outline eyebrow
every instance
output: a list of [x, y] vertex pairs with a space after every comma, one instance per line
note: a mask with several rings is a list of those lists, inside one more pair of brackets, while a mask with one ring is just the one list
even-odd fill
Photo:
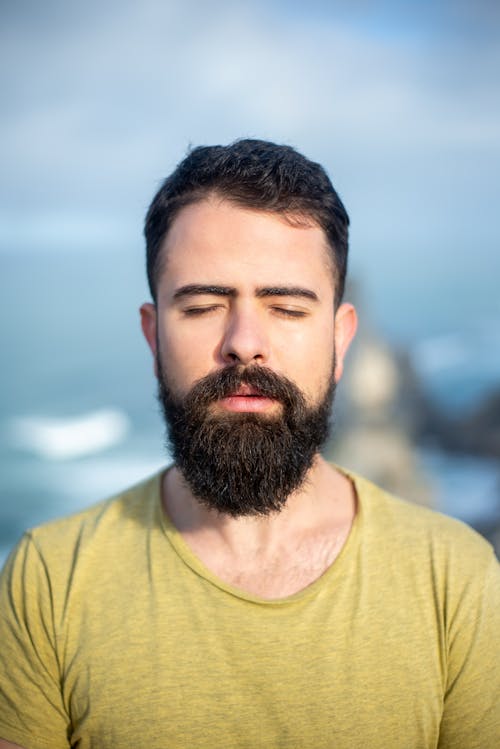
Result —
[[[181, 287], [175, 291], [173, 299], [177, 300], [188, 296], [197, 295], [213, 295], [233, 298], [237, 296], [237, 290], [233, 287], [212, 285], [194, 284], [190, 284]], [[278, 287], [261, 287], [256, 290], [256, 296], [260, 298], [281, 296], [286, 297], [299, 297], [314, 301], [319, 301], [317, 294], [313, 291], [306, 288], [294, 286], [283, 286]]]
[[285, 296], [300, 297], [315, 301], [319, 301], [317, 294], [311, 290], [306, 288], [293, 286], [291, 287], [264, 287], [257, 290], [256, 296], [260, 298], [272, 296]]
[[228, 297], [227, 296], [233, 297], [236, 296], [236, 291], [233, 287], [209, 285], [194, 284], [190, 284], [181, 287], [175, 291], [173, 299], [179, 299], [187, 296], [198, 295], [212, 295]]

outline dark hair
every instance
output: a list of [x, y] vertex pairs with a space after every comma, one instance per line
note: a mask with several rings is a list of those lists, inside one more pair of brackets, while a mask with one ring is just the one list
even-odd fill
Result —
[[152, 296], [156, 303], [156, 289], [162, 266], [160, 255], [161, 246], [175, 217], [183, 207], [198, 202], [212, 194], [248, 208], [282, 214], [293, 224], [312, 222], [324, 230], [332, 253], [336, 303], [339, 304], [343, 296], [347, 266], [349, 217], [324, 168], [319, 164], [311, 161], [291, 147], [260, 140], [243, 139], [226, 146], [203, 146], [192, 149], [161, 186], [150, 205], [145, 222], [147, 277]]

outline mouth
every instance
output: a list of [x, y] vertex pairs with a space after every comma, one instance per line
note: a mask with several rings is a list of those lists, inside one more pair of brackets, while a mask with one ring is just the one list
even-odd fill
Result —
[[267, 396], [262, 394], [258, 389], [243, 383], [237, 390], [217, 401], [217, 405], [225, 411], [234, 412], [263, 412], [275, 408], [277, 404], [276, 400]]
[[229, 394], [229, 397], [265, 397], [259, 389], [251, 386], [247, 384], [241, 384], [235, 391]]

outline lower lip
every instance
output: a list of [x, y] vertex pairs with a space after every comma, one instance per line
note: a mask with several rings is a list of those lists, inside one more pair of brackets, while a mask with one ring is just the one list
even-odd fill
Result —
[[276, 401], [270, 398], [261, 396], [229, 396], [218, 401], [219, 405], [225, 410], [235, 412], [259, 412], [267, 410], [275, 405]]

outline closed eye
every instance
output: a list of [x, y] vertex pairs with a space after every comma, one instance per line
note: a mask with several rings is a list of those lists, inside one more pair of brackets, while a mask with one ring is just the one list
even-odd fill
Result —
[[275, 306], [271, 308], [275, 312], [286, 317], [299, 318], [306, 317], [308, 313], [306, 311], [302, 310], [293, 309], [285, 307], [279, 307]]
[[206, 306], [202, 306], [190, 307], [183, 310], [183, 314], [187, 316], [200, 316], [214, 311], [220, 308], [223, 305], [210, 305]]

